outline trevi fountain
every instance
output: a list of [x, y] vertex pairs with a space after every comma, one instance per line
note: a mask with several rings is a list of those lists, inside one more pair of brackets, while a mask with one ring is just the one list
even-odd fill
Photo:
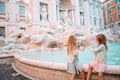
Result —
[[[104, 29], [104, 27], [103, 23], [100, 24], [101, 26], [92, 27], [92, 23], [90, 23], [88, 16], [92, 15], [88, 8], [88, 7], [92, 5], [92, 0], [88, 0], [84, 1], [85, 0], [80, 0], [81, 4], [77, 4], [77, 0], [37, 0], [30, 0], [31, 7], [30, 5], [29, 8], [31, 9], [31, 13], [32, 17], [30, 21], [29, 26], [25, 29], [18, 30], [10, 33], [8, 37], [7, 38], [1, 37], [0, 38], [0, 54], [8, 54], [8, 56], [12, 56], [12, 65], [15, 70], [21, 74], [33, 80], [69, 80], [69, 75], [66, 71], [67, 67], [67, 52], [66, 50], [68, 38], [71, 35], [76, 35], [78, 43], [82, 46], [82, 41], [87, 40], [94, 42], [95, 40], [95, 36], [98, 34], [102, 33], [106, 35], [108, 43], [109, 50], [108, 53], [108, 67], [104, 77], [105, 80], [119, 80], [120, 78], [120, 48], [120, 30], [115, 31], [115, 30], [108, 29]], [[86, 47], [85, 51], [81, 52], [80, 50], [79, 54], [80, 60], [83, 64], [85, 68], [86, 73], [87, 71], [87, 67], [89, 63], [90, 63], [94, 56]], [[101, 4], [100, 2], [95, 0], [96, 2], [95, 6], [99, 7], [102, 9], [102, 6], [100, 7]], [[91, 77], [96, 80], [96, 75], [94, 71], [94, 76]], [[76, 80], [80, 79], [77, 76]]]

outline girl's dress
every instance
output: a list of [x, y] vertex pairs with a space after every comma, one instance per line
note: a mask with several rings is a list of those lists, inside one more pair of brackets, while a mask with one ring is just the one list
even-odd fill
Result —
[[107, 67], [107, 66], [106, 62], [100, 62], [99, 59], [98, 54], [96, 54], [94, 60], [92, 61], [90, 65], [91, 65], [96, 72], [105, 72]]
[[95, 49], [94, 49], [90, 47], [89, 48], [91, 51], [95, 53], [95, 57], [94, 60], [90, 63], [90, 67], [91, 65], [95, 71], [98, 72], [105, 72], [107, 67], [107, 61], [106, 63], [107, 59], [107, 51], [104, 45], [103, 44], [101, 45]]
[[67, 72], [70, 73], [75, 74], [79, 74], [79, 72], [83, 71], [83, 66], [84, 65], [80, 64], [78, 57], [78, 51], [77, 54], [74, 56], [75, 55], [70, 55], [74, 57], [73, 58], [74, 58], [72, 62], [68, 62], [67, 65]]

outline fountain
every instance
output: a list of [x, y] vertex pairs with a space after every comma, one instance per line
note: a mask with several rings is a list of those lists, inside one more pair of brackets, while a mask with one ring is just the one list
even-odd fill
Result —
[[[69, 36], [74, 34], [77, 38], [79, 43], [81, 44], [82, 40], [84, 40], [88, 39], [92, 41], [91, 39], [93, 39], [96, 35], [97, 34], [102, 33], [106, 35], [109, 42], [116, 43], [114, 42], [120, 43], [120, 35], [118, 31], [117, 35], [113, 35], [110, 30], [104, 30], [101, 32], [95, 32], [98, 31], [93, 29], [92, 32], [90, 31], [89, 27], [83, 27], [83, 29], [76, 26], [73, 26], [75, 22], [74, 19], [72, 20], [70, 16], [68, 16], [68, 14], [69, 10], [65, 8], [66, 9], [58, 9], [62, 15], [62, 13], [63, 13], [61, 21], [55, 24], [50, 24], [49, 22], [48, 15], [49, 17], [48, 10], [48, 5], [46, 5], [47, 3], [44, 4], [41, 4], [42, 9], [40, 11], [40, 24], [39, 29], [36, 30], [38, 31], [26, 31], [22, 30], [17, 32], [11, 33], [8, 38], [5, 39], [1, 37], [0, 40], [0, 53], [6, 54], [10, 54], [14, 56], [14, 61], [12, 65], [15, 70], [25, 76], [33, 80], [69, 80], [69, 75], [66, 71], [67, 67], [67, 52], [66, 50], [68, 38]], [[120, 57], [119, 52], [120, 48], [120, 44], [111, 44], [109, 43], [108, 46], [109, 46], [108, 57], [108, 67], [104, 77], [105, 80], [119, 80], [120, 78]], [[78, 52], [80, 53], [79, 56], [81, 63], [83, 63], [86, 73], [88, 65], [93, 58], [95, 56], [86, 48], [84, 52]], [[81, 16], [81, 20], [80, 22], [83, 26], [84, 24], [84, 17], [85, 17], [84, 13], [81, 13], [80, 16]], [[71, 10], [72, 17], [73, 19], [74, 17], [74, 15], [72, 13], [74, 13], [74, 9], [69, 9]], [[65, 0], [60, 0], [64, 3]], [[91, 77], [94, 79], [96, 79], [96, 77]], [[78, 76], [76, 80], [80, 79], [78, 78]], [[67, 8], [69, 7], [68, 5]], [[46, 1], [48, 0], [44, 0]]]
[[[1, 51], [2, 53], [13, 54], [14, 58], [13, 68], [20, 73], [34, 80], [39, 79], [37, 80], [41, 79], [48, 80], [48, 78], [51, 80], [67, 80], [69, 79], [69, 75], [70, 74], [66, 73], [67, 65], [67, 53], [66, 49], [68, 37], [73, 34], [75, 34], [77, 37], [79, 42], [81, 43], [82, 40], [94, 38], [96, 34], [90, 34], [84, 33], [79, 32], [78, 28], [74, 27], [70, 27], [66, 29], [65, 30], [63, 26], [64, 32], [62, 29], [58, 27], [63, 25], [58, 24], [60, 25], [49, 25], [53, 27], [49, 27], [49, 26], [44, 27], [40, 27], [40, 30], [37, 32], [33, 34], [23, 31], [19, 31], [14, 33], [10, 35], [10, 37], [4, 40], [2, 37], [0, 42], [2, 47], [1, 46]], [[108, 47], [109, 45], [111, 51], [108, 52], [108, 62], [109, 66], [108, 66], [105, 78], [105, 80], [107, 80], [111, 78], [115, 75], [120, 75], [120, 69], [119, 71], [120, 65], [119, 60], [120, 62], [119, 54], [118, 57], [112, 56], [120, 53], [117, 51], [119, 51], [120, 45], [118, 44], [117, 43], [115, 48], [115, 46], [115, 44], [109, 44]], [[84, 64], [85, 70], [87, 73], [87, 68], [94, 55], [92, 55], [88, 49], [87, 51], [87, 47], [84, 52], [79, 52], [80, 54], [79, 56], [83, 64]], [[119, 80], [120, 79], [114, 78], [117, 80]], [[88, 59], [88, 56], [92, 56], [90, 57]], [[111, 74], [113, 74], [112, 77], [111, 76], [110, 78]], [[115, 49], [113, 50], [112, 50], [113, 48]]]

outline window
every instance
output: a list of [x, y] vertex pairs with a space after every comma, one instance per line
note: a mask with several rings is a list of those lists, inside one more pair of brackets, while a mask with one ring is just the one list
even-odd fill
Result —
[[0, 2], [0, 13], [5, 13], [5, 3], [4, 2]]
[[119, 10], [120, 10], [120, 5], [116, 8]]
[[120, 26], [120, 22], [119, 21], [118, 26]]
[[120, 19], [120, 12], [118, 15], [118, 19]]
[[111, 14], [113, 12], [110, 10], [108, 10], [108, 14]]
[[103, 11], [101, 7], [98, 7], [98, 12], [101, 13]]
[[5, 36], [5, 27], [0, 27], [0, 36], [6, 37]]
[[81, 25], [84, 25], [84, 13], [82, 12], [80, 12], [80, 21]]
[[19, 12], [20, 16], [25, 16], [25, 6], [19, 6]]
[[90, 15], [90, 22], [92, 25], [92, 17]]
[[93, 3], [93, 9], [95, 9], [95, 3]]
[[79, 0], [79, 8], [83, 8], [84, 3], [83, 0]]
[[113, 29], [114, 27], [113, 23], [112, 25], [111, 25]]
[[96, 18], [94, 18], [94, 25], [96, 25]]
[[109, 25], [109, 28], [111, 28], [111, 25]]
[[116, 3], [119, 3], [120, 1], [120, 0], [116, 0]]
[[103, 7], [103, 12], [105, 9], [105, 7]]
[[114, 29], [114, 25], [112, 23], [109, 27], [112, 29], [113, 27]]
[[110, 8], [111, 7], [111, 3], [108, 3], [107, 6], [107, 8]]
[[110, 22], [112, 22], [112, 17], [110, 17]]
[[99, 19], [99, 23], [101, 27], [102, 25], [102, 19]]
[[26, 29], [24, 27], [20, 27], [20, 29], [25, 31]]

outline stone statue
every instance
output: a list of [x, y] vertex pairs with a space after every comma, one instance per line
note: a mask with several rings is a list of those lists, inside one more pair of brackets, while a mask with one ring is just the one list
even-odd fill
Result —
[[41, 14], [41, 22], [48, 22], [48, 17], [47, 6], [45, 5], [43, 5], [41, 9], [40, 16]]
[[69, 16], [68, 15], [68, 14], [67, 11], [63, 12], [62, 17], [63, 15], [62, 20], [62, 21], [65, 26], [72, 26], [72, 22]]
[[82, 13], [80, 13], [80, 21], [81, 25], [84, 25], [84, 14]]

